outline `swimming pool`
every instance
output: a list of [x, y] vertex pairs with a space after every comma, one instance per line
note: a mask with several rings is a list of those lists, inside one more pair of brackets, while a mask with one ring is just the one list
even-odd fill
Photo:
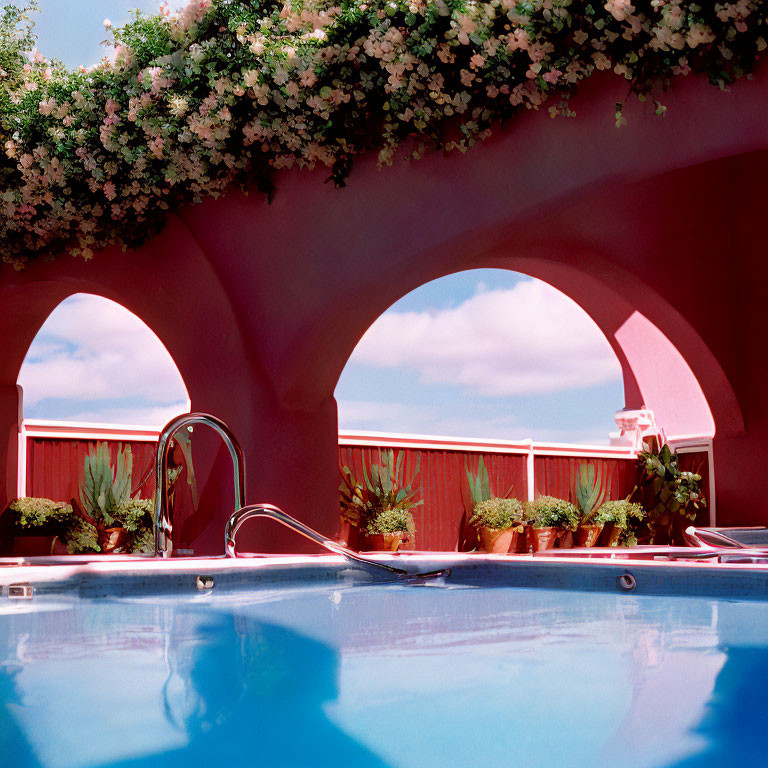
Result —
[[[768, 716], [768, 568], [695, 563], [587, 562], [456, 556], [401, 558], [415, 568], [451, 567], [451, 576], [421, 585], [370, 583], [370, 577], [335, 557], [94, 563], [62, 566], [0, 568], [0, 763], [10, 768], [104, 766], [394, 766], [405, 768], [473, 765], [683, 767], [766, 764], [763, 732]], [[635, 577], [631, 592], [618, 584], [625, 572]]]

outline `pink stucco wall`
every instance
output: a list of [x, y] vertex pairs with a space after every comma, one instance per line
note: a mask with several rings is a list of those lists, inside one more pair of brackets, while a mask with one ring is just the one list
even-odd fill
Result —
[[[184, 377], [194, 410], [211, 411], [226, 420], [241, 438], [249, 463], [248, 500], [273, 502], [330, 534], [337, 526], [337, 418], [333, 390], [345, 363], [365, 329], [393, 302], [422, 283], [458, 270], [490, 266], [517, 270], [548, 281], [577, 301], [604, 331], [623, 365], [627, 406], [645, 405], [662, 415], [667, 433], [714, 430], [720, 523], [766, 521], [760, 485], [768, 455], [768, 403], [761, 390], [768, 348], [763, 310], [768, 292], [760, 226], [768, 140], [768, 76], [762, 75], [723, 94], [700, 79], [688, 78], [666, 95], [667, 115], [660, 120], [645, 105], [631, 104], [628, 127], [614, 127], [614, 103], [625, 95], [625, 85], [608, 78], [594, 78], [574, 101], [575, 120], [550, 120], [545, 113], [526, 114], [466, 155], [438, 155], [378, 171], [373, 157], [361, 160], [343, 191], [324, 184], [324, 171], [279, 173], [274, 203], [239, 193], [170, 215], [165, 231], [134, 253], [106, 250], [86, 265], [66, 257], [19, 272], [0, 271], [0, 461], [14, 463], [15, 382], [28, 345], [49, 313], [69, 294], [88, 291], [118, 301], [143, 319], [166, 344]], [[250, 545], [266, 551], [301, 548], [288, 534], [262, 525]], [[211, 517], [216, 549], [227, 509]], [[12, 496], [11, 467], [0, 493]]]

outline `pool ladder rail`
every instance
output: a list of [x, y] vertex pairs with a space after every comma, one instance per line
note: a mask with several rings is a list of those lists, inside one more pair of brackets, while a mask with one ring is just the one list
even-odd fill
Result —
[[254, 504], [238, 510], [229, 518], [225, 528], [225, 552], [227, 557], [238, 557], [235, 540], [238, 531], [245, 522], [254, 518], [265, 518], [274, 520], [335, 554], [340, 555], [353, 565], [377, 576], [387, 575], [389, 581], [393, 576], [398, 580], [405, 580], [411, 583], [423, 583], [429, 580], [444, 578], [450, 574], [450, 569], [442, 569], [426, 572], [418, 572], [414, 573], [363, 557], [354, 551], [330, 539], [271, 504]]
[[236, 511], [244, 506], [245, 490], [245, 462], [241, 448], [234, 434], [223, 421], [209, 414], [197, 412], [181, 415], [171, 420], [163, 429], [159, 437], [155, 465], [156, 489], [154, 503], [154, 555], [168, 557], [172, 555], [173, 545], [172, 537], [173, 523], [169, 509], [168, 460], [174, 435], [181, 429], [190, 429], [195, 425], [207, 425], [219, 434], [228, 449], [233, 465], [234, 499], [234, 507]]
[[414, 573], [368, 559], [321, 534], [271, 504], [244, 505], [245, 493], [245, 461], [240, 445], [231, 429], [221, 420], [209, 414], [197, 412], [177, 416], [164, 427], [159, 437], [156, 458], [156, 483], [154, 524], [155, 556], [170, 557], [173, 550], [173, 523], [169, 508], [168, 461], [174, 435], [180, 430], [197, 425], [205, 425], [214, 429], [223, 440], [229, 452], [233, 466], [234, 498], [235, 510], [225, 526], [225, 556], [238, 557], [235, 542], [236, 533], [247, 520], [258, 517], [272, 519], [337, 555], [341, 556], [354, 565], [378, 576], [386, 575], [390, 579], [406, 580], [411, 583], [424, 583], [429, 580], [444, 578], [450, 574], [450, 568], [422, 573]]

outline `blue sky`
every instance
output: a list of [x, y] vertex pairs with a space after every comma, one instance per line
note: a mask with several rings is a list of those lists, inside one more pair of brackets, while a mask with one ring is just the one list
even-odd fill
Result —
[[[131, 9], [139, 9], [146, 13], [157, 12], [160, 5], [159, 0], [38, 0], [41, 11], [36, 17], [36, 30], [39, 38], [38, 49], [48, 58], [57, 58], [72, 68], [81, 65], [89, 66], [98, 63], [107, 50], [99, 43], [109, 37], [102, 23], [108, 17], [116, 27], [129, 20]], [[177, 8], [185, 4], [182, 0], [171, 0], [168, 5], [172, 8]], [[23, 0], [12, 0], [13, 4], [20, 6], [25, 4]], [[9, 4], [9, 0], [0, 0], [0, 7]]]
[[[604, 442], [614, 426], [613, 413], [624, 405], [619, 365], [603, 335], [581, 309], [551, 286], [514, 273], [498, 270], [477, 270], [450, 276], [417, 289], [394, 305], [375, 323], [357, 347], [336, 389], [341, 429], [517, 439], [529, 437], [553, 441]], [[159, 425], [187, 407], [186, 391], [169, 355], [154, 335], [125, 309], [97, 297], [75, 296], [60, 306], [46, 322], [34, 342], [19, 378], [25, 390], [25, 417]], [[61, 59], [69, 66], [94, 65], [106, 52], [98, 43], [107, 37], [102, 21], [108, 17], [116, 26], [128, 19], [131, 7], [153, 12], [161, 3], [148, 0], [41, 0], [37, 28], [41, 53]]]

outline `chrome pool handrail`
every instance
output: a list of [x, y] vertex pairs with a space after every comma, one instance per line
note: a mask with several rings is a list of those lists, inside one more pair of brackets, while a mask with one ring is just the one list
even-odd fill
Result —
[[687, 553], [684, 548], [657, 556], [657, 558], [665, 558], [670, 560], [687, 559], [741, 558], [746, 559], [757, 559], [761, 560], [768, 559], [768, 548], [754, 548], [725, 546], [727, 547], [697, 548], [688, 548]]
[[690, 526], [684, 530], [684, 536], [687, 542], [693, 546], [704, 547], [714, 547], [740, 549], [745, 547], [741, 543], [719, 531], [708, 529], [698, 528], [694, 526]]
[[217, 432], [224, 442], [229, 452], [233, 465], [234, 493], [234, 506], [236, 511], [243, 507], [245, 496], [245, 462], [239, 443], [230, 428], [221, 420], [209, 414], [197, 412], [177, 416], [164, 427], [159, 437], [156, 456], [155, 468], [156, 486], [154, 504], [154, 545], [155, 555], [169, 556], [172, 552], [172, 522], [168, 505], [167, 463], [171, 440], [180, 429], [197, 424], [209, 426]]
[[239, 529], [247, 520], [258, 517], [272, 519], [328, 550], [345, 558], [352, 563], [378, 575], [383, 572], [398, 577], [419, 577], [423, 574], [411, 574], [407, 571], [370, 560], [361, 556], [355, 552], [332, 540], [289, 515], [274, 505], [268, 504], [258, 504], [247, 506], [234, 512], [225, 526], [225, 553], [227, 557], [237, 557], [235, 538]]

